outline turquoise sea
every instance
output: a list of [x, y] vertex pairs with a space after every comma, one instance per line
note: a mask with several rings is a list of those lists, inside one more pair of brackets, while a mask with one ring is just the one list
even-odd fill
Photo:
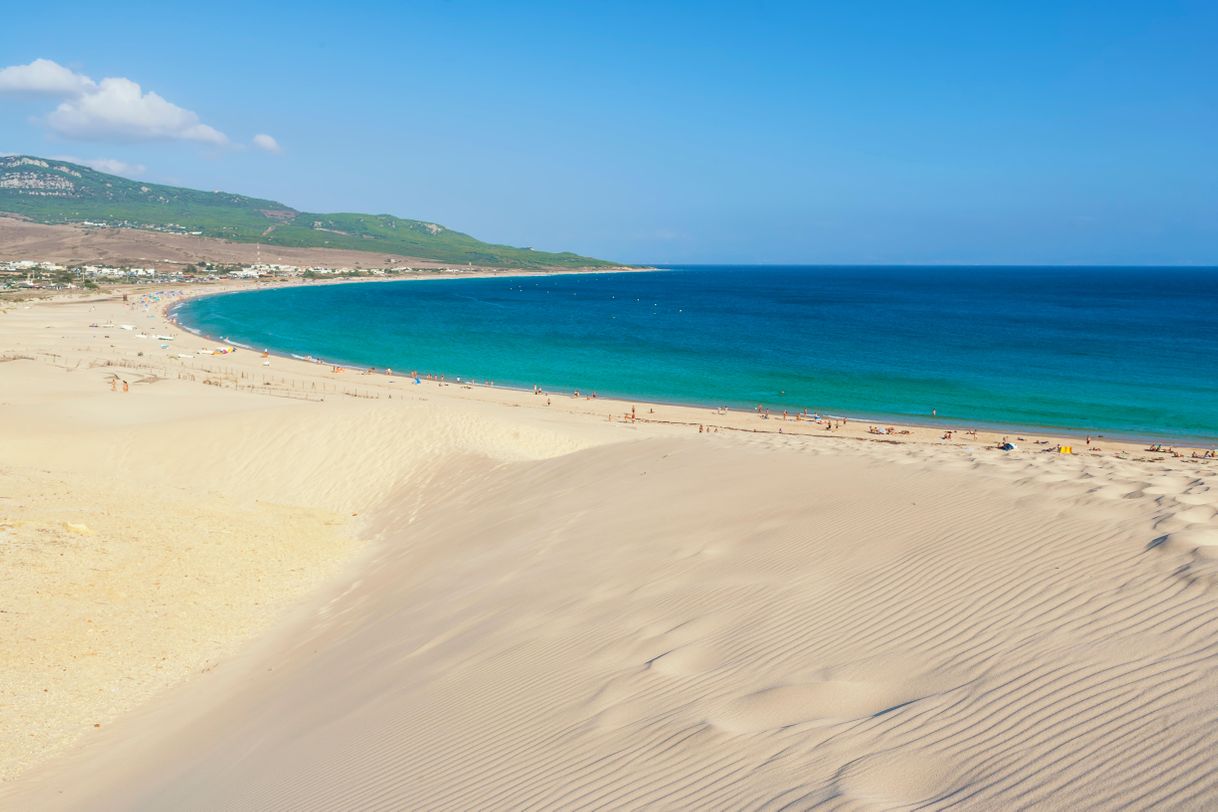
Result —
[[1125, 268], [684, 266], [662, 272], [417, 281], [286, 288], [202, 298], [185, 303], [176, 314], [186, 326], [252, 346], [360, 366], [390, 367], [508, 385], [707, 405], [819, 411], [861, 418], [895, 418], [957, 426], [1049, 427], [1144, 437], [1218, 440], [1218, 269]]

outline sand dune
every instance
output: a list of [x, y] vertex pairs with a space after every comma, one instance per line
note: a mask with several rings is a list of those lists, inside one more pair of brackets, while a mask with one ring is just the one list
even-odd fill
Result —
[[[260, 643], [216, 657], [217, 667], [171, 689], [0, 788], [0, 805], [15, 808], [163, 809], [780, 808], [1013, 808], [1212, 807], [1218, 800], [1218, 659], [1218, 470], [1204, 463], [998, 452], [975, 445], [861, 443], [852, 439], [742, 433], [696, 434], [674, 417], [672, 424], [626, 425], [586, 413], [583, 403], [548, 409], [526, 394], [420, 387], [378, 400], [289, 401], [169, 379], [147, 389], [144, 419], [115, 416], [110, 392], [96, 394], [97, 409], [79, 409], [96, 373], [35, 371], [36, 362], [0, 363], [0, 378], [41, 381], [3, 408], [47, 432], [47, 391], [76, 392], [75, 403], [57, 399], [52, 414], [95, 415], [51, 449], [43, 434], [4, 438], [17, 457], [96, 482], [107, 459], [148, 487], [188, 475], [214, 482], [228, 512], [255, 500], [352, 519], [343, 530], [364, 543], [344, 548], [260, 616]], [[305, 554], [284, 544], [285, 571]], [[258, 554], [225, 548], [239, 567]]]

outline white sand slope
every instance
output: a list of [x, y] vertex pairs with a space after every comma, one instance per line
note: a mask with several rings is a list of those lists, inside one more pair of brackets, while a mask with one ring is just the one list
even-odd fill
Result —
[[[39, 787], [70, 807], [164, 809], [527, 808], [949, 807], [1206, 807], [1218, 800], [1218, 671], [1213, 640], [1218, 626], [1218, 563], [1212, 556], [1218, 478], [1154, 473], [1127, 463], [1018, 460], [913, 448], [876, 447], [866, 454], [833, 446], [659, 438], [599, 447], [547, 460], [501, 464], [460, 455], [386, 502], [384, 541], [357, 583], [252, 661], [234, 685], [196, 691], [132, 726], [77, 764], [88, 794], [64, 773]], [[205, 713], [175, 730], [187, 706]]]
[[[84, 324], [154, 316], [112, 304], [50, 306], [0, 315], [0, 394], [0, 632], [0, 765], [22, 774], [0, 786], [0, 809], [167, 809], [798, 808], [1215, 808], [1218, 786], [1218, 467], [1206, 460], [1056, 454], [1025, 443], [1013, 454], [926, 436], [898, 444], [816, 435], [755, 434], [756, 416], [726, 415], [723, 433], [696, 433], [707, 411], [657, 406], [646, 425], [607, 420], [627, 405], [420, 384], [416, 386], [274, 358], [276, 398], [255, 394], [264, 367], [254, 352], [225, 357], [214, 371], [143, 352], [137, 338]], [[108, 390], [115, 368], [134, 381], [128, 394]], [[324, 403], [294, 395], [328, 390]]]

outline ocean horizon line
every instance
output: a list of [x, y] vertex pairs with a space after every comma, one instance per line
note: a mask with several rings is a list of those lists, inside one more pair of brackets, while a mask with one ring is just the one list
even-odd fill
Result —
[[900, 268], [920, 269], [971, 268], [1013, 270], [1017, 269], [1108, 270], [1195, 270], [1218, 271], [1218, 263], [1111, 264], [1107, 263], [1004, 263], [982, 262], [879, 262], [869, 263], [847, 262], [714, 262], [654, 262], [650, 263], [628, 263], [628, 267], [661, 269], [670, 268], [863, 268], [869, 269]]

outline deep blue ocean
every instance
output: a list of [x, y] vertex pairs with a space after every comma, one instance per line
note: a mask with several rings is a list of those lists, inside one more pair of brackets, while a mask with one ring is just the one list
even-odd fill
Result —
[[1218, 269], [1115, 268], [684, 266], [661, 272], [398, 282], [287, 288], [203, 298], [186, 303], [177, 313], [183, 323], [216, 337], [328, 361], [434, 373], [507, 385], [697, 404], [816, 411], [880, 419], [889, 417], [959, 426], [1050, 427], [1145, 437], [1218, 438]]

